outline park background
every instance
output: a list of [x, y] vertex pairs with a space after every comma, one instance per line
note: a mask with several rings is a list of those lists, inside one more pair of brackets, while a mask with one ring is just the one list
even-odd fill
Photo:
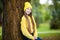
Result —
[[[37, 27], [38, 35], [41, 39], [46, 40], [60, 40], [60, 0], [31, 0], [32, 8], [33, 6], [32, 11], [33, 15], [37, 24]], [[2, 26], [3, 22], [2, 24], [3, 14], [3, 10], [2, 12], [3, 8], [3, 4], [1, 0], [0, 1], [0, 40], [2, 40]]]

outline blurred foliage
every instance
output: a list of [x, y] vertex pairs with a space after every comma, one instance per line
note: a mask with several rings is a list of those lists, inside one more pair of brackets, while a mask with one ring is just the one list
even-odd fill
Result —
[[1, 0], [0, 1], [0, 9], [3, 9], [3, 5]]
[[49, 7], [48, 9], [49, 5], [48, 4], [42, 5], [39, 3], [39, 0], [33, 0], [31, 1], [33, 8], [32, 12], [33, 14], [33, 15], [35, 18], [37, 25], [38, 28], [40, 24], [43, 23], [44, 23], [50, 20], [51, 19], [52, 19], [51, 13]]
[[59, 2], [60, 0], [53, 0], [54, 6], [53, 4], [54, 7], [52, 11], [53, 20], [52, 18], [51, 22], [51, 28], [54, 29], [60, 29], [60, 3]]
[[39, 0], [33, 0], [31, 1], [33, 8], [32, 12], [33, 14], [33, 15], [35, 18], [37, 25], [38, 28], [40, 24], [43, 23], [44, 24], [46, 22], [50, 23], [51, 25], [50, 24], [51, 28], [55, 29], [53, 28], [57, 28], [56, 29], [60, 28], [60, 24], [59, 26], [60, 22], [60, 3], [58, 3], [60, 0], [51, 0], [53, 1], [53, 5], [49, 5], [48, 2], [48, 0], [47, 0], [46, 4], [43, 4], [43, 5], [39, 3]]

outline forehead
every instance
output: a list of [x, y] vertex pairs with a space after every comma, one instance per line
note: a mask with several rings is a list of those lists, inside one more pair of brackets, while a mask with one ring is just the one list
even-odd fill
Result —
[[25, 8], [28, 9], [32, 9], [30, 8]]

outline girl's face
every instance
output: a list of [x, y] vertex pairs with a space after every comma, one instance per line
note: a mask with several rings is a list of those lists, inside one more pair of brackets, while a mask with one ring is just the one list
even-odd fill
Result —
[[31, 12], [31, 8], [27, 8], [25, 12], [27, 13], [25, 14], [30, 14]]

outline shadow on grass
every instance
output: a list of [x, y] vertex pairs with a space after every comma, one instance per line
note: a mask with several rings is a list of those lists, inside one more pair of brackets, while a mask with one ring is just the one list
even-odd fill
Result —
[[41, 40], [60, 40], [60, 33], [51, 33], [53, 34], [49, 33], [51, 34], [39, 34], [39, 37], [43, 39]]
[[0, 40], [2, 40], [2, 36], [0, 36]]

